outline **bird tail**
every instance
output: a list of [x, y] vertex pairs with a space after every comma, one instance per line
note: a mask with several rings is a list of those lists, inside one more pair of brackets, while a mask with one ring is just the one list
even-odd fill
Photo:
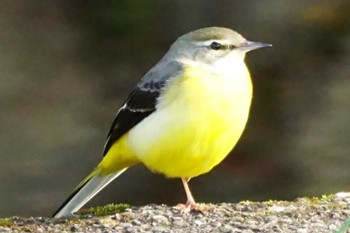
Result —
[[59, 218], [60, 217], [66, 217], [71, 216], [92, 198], [101, 190], [112, 181], [116, 178], [128, 168], [124, 168], [115, 172], [111, 173], [107, 175], [101, 175], [99, 167], [97, 167], [94, 171], [87, 176], [74, 190], [70, 196], [67, 199], [54, 214], [53, 217]]

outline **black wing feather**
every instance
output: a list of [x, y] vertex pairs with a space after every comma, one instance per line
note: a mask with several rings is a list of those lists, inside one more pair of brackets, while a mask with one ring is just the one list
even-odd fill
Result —
[[109, 150], [113, 144], [117, 140], [134, 126], [136, 125], [153, 112], [155, 111], [156, 107], [157, 99], [160, 95], [160, 91], [164, 84], [164, 82], [150, 82], [140, 87], [135, 88], [126, 101], [125, 106], [120, 109], [112, 125], [108, 134], [107, 139], [105, 146], [103, 155], [106, 155]]
[[[142, 78], [140, 82], [130, 95], [123, 106], [119, 111], [110, 129], [105, 146], [103, 155], [106, 155], [112, 144], [128, 131], [156, 110], [157, 99], [162, 91], [165, 84], [168, 80], [177, 75], [183, 68], [182, 64], [176, 61], [169, 61], [167, 62], [160, 62], [155, 66]], [[162, 73], [158, 71], [162, 69]]]

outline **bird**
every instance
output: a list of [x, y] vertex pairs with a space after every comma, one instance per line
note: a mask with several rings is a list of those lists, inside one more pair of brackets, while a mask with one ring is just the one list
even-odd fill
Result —
[[248, 41], [236, 31], [223, 27], [208, 27], [195, 30], [181, 36], [172, 44], [162, 59], [151, 68], [139, 81], [117, 113], [108, 134], [104, 147], [102, 160], [90, 174], [74, 189], [72, 193], [53, 215], [53, 217], [70, 217], [106, 186], [128, 168], [137, 164], [142, 164], [152, 172], [162, 174], [167, 178], [181, 178], [187, 199], [184, 209], [194, 210], [198, 207], [188, 185], [190, 179], [209, 172], [229, 154], [243, 133], [249, 115], [253, 89], [250, 74], [244, 60], [246, 52], [273, 45], [266, 43]]

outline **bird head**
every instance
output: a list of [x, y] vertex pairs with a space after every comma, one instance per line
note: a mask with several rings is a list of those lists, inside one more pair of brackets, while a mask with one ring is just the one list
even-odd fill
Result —
[[237, 60], [243, 62], [246, 52], [260, 48], [272, 46], [271, 44], [265, 43], [248, 41], [238, 33], [235, 31], [227, 28], [219, 27], [207, 27], [190, 32], [178, 38], [170, 48], [165, 58], [191, 61], [192, 62], [196, 62], [203, 63], [207, 65], [212, 65], [224, 63], [231, 63]]

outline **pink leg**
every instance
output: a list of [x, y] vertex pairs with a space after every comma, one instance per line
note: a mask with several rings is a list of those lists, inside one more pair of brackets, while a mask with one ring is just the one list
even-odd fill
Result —
[[207, 212], [207, 206], [200, 204], [198, 204], [195, 202], [190, 189], [188, 186], [187, 180], [185, 178], [181, 178], [181, 180], [185, 190], [187, 198], [186, 205], [181, 204], [177, 205], [181, 208], [181, 212], [183, 213], [187, 213], [192, 211], [190, 210], [198, 211], [204, 214]]
[[181, 178], [183, 185], [187, 198], [186, 207], [192, 209], [196, 204], [194, 199], [189, 188], [187, 181], [185, 178]]
[[186, 213], [187, 213], [193, 210], [201, 212], [203, 215], [204, 213], [205, 215], [207, 208], [206, 206], [201, 204], [197, 204], [194, 199], [189, 188], [187, 180], [185, 178], [181, 178], [184, 188], [187, 197], [187, 201], [185, 205], [181, 204], [177, 205], [182, 209], [181, 212]]

